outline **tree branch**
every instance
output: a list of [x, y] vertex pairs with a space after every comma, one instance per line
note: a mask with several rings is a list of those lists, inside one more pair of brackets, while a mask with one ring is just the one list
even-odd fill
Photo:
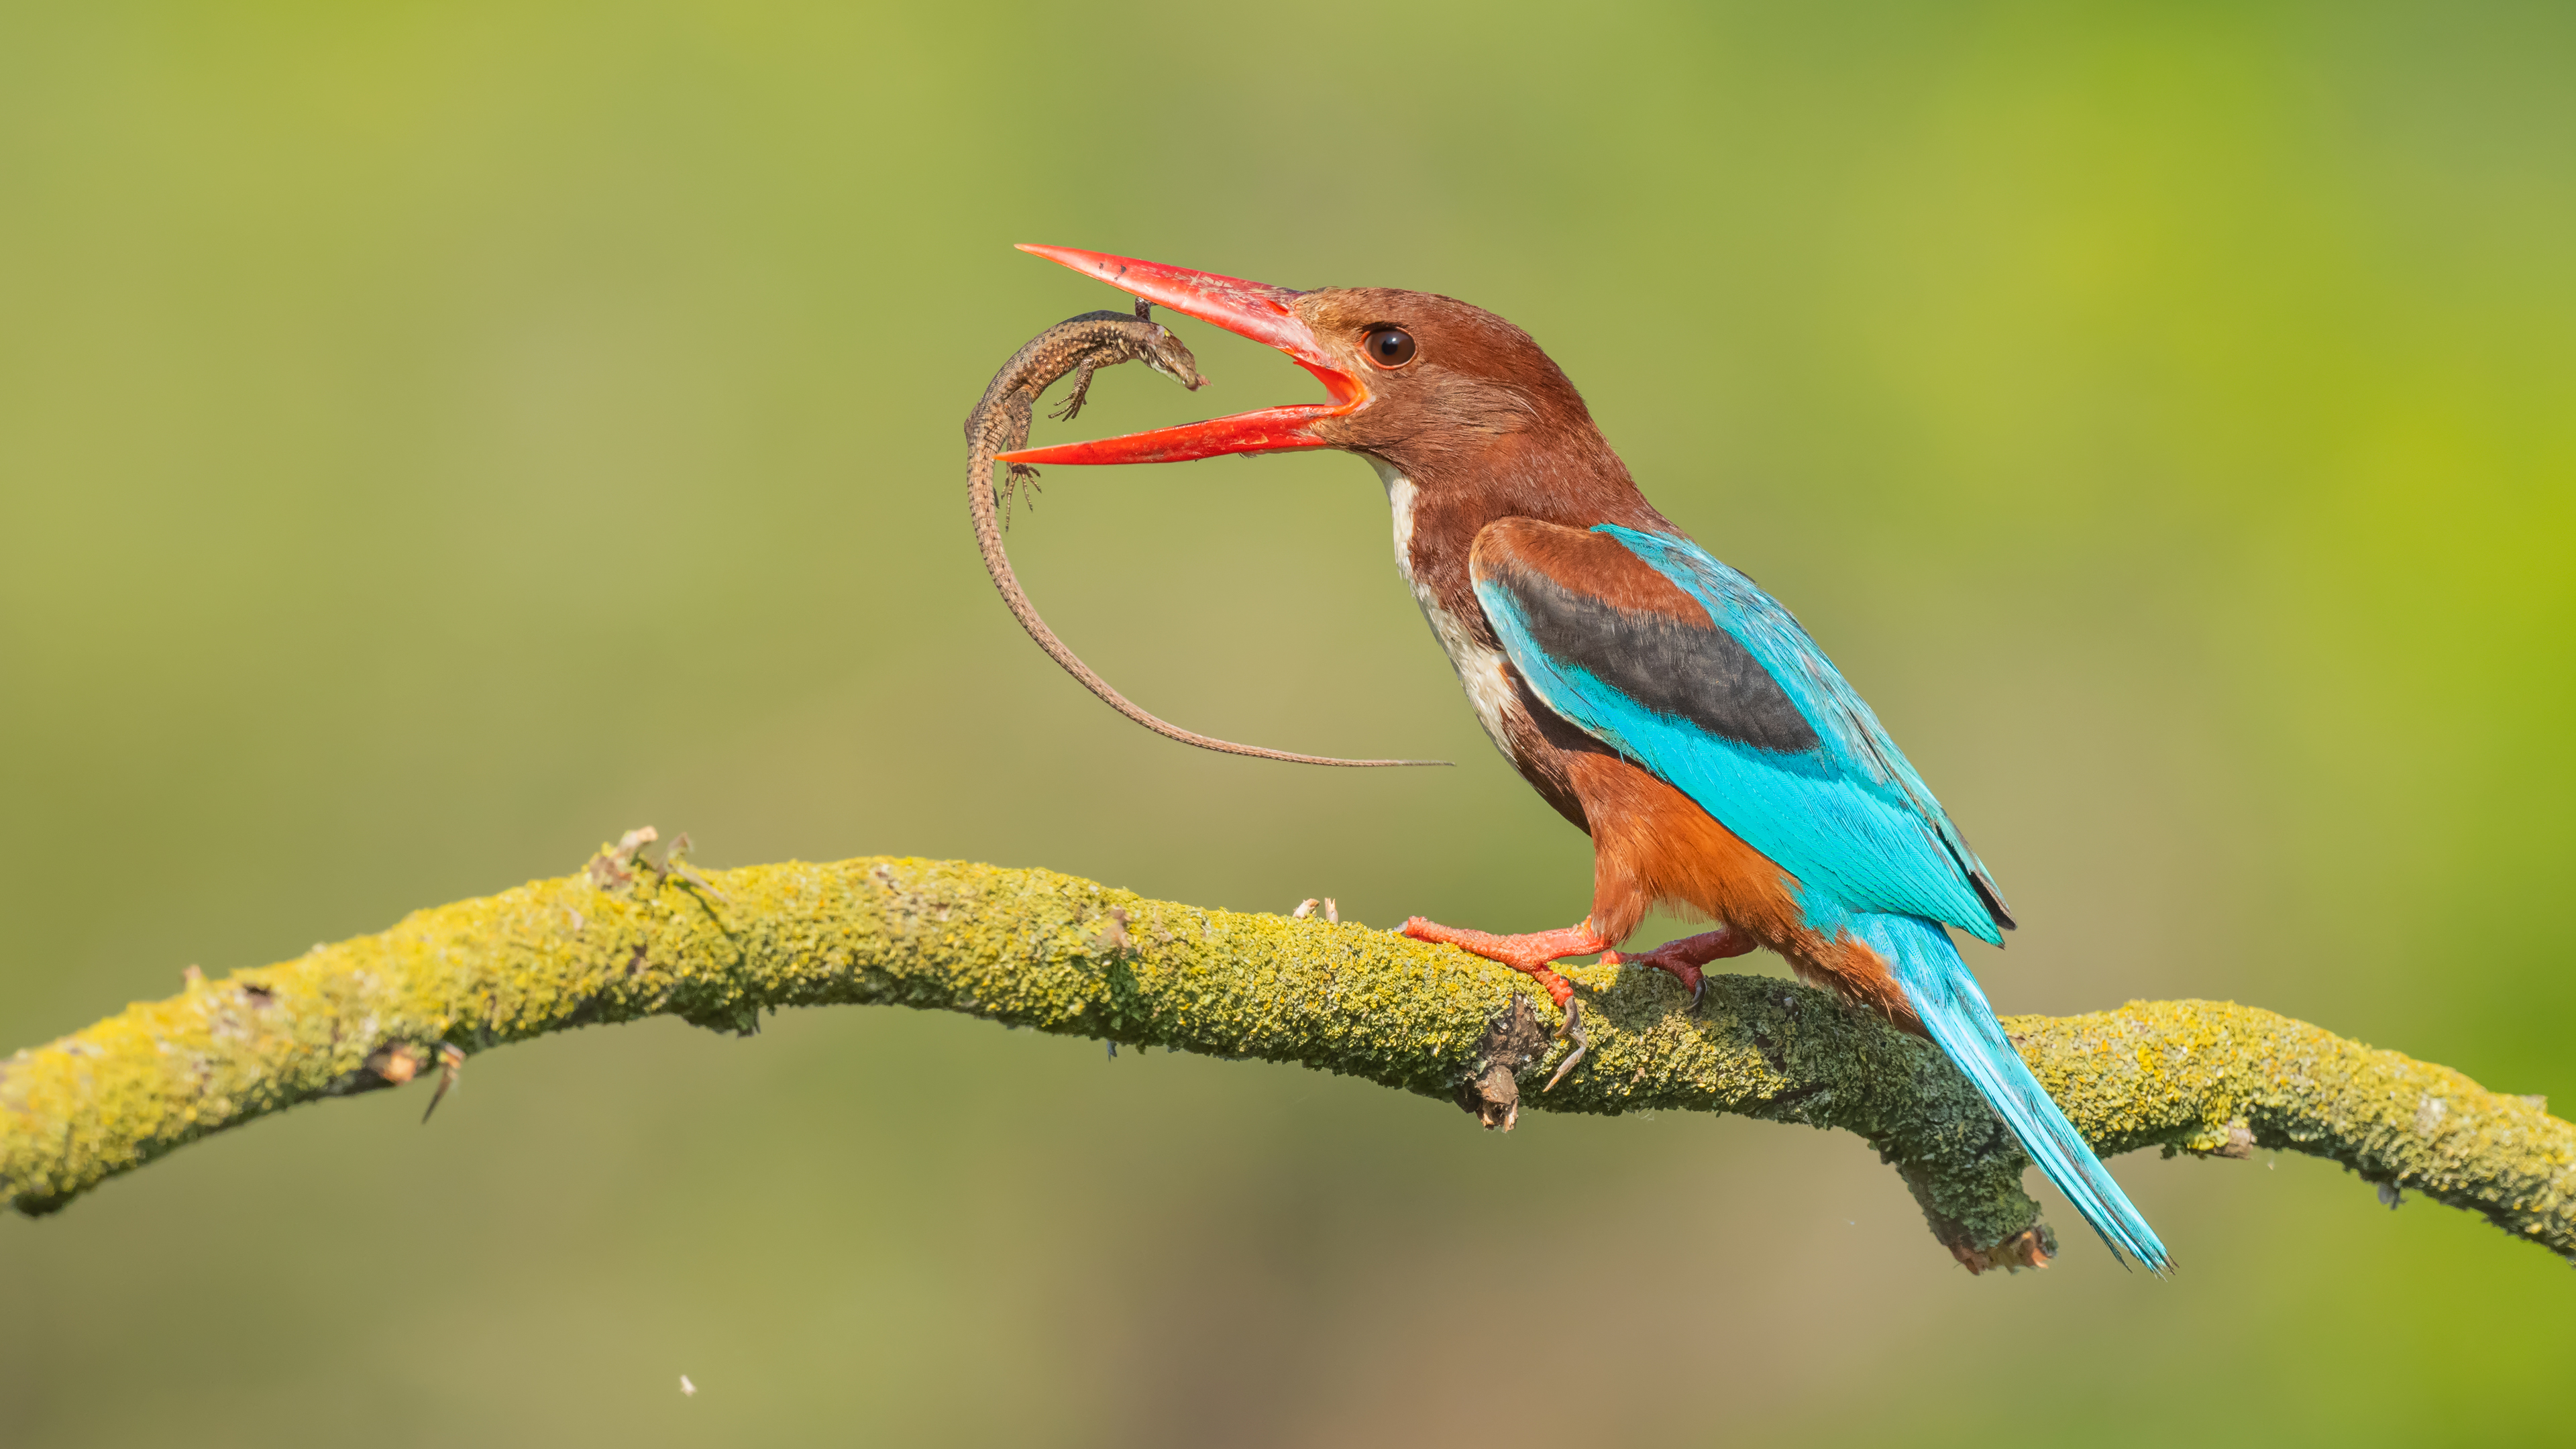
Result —
[[[1453, 1101], [1505, 1126], [1519, 1107], [1516, 1075], [1546, 1070], [1563, 1049], [1531, 1026], [1515, 973], [1464, 954], [1363, 927], [1161, 903], [1052, 872], [890, 857], [697, 873], [681, 861], [646, 864], [637, 831], [577, 875], [416, 913], [392, 929], [186, 989], [0, 1062], [0, 1189], [20, 1212], [38, 1215], [201, 1136], [302, 1102], [390, 1086], [494, 1046], [574, 1027], [668, 1014], [712, 1029], [751, 1033], [763, 1009], [847, 1003], [951, 1010], [1054, 1033], [1307, 1065]], [[2482, 1213], [2508, 1231], [2576, 1259], [2576, 1130], [2533, 1099], [2492, 1094], [2457, 1072], [2338, 1038], [2311, 1025], [2234, 1004], [2181, 1000], [2068, 1017], [2006, 1020], [2036, 1074], [2104, 1157], [2146, 1146], [2233, 1158], [2267, 1147], [2329, 1157], [2374, 1182]], [[1591, 1024], [1592, 1055], [1559, 1089], [1529, 1103], [1557, 1111], [1706, 1110], [1854, 1131], [1900, 1170], [1941, 1242], [1973, 1268], [2024, 1263], [2054, 1245], [2020, 1182], [2026, 1162], [2010, 1134], [1938, 1051], [1820, 992], [1769, 977], [1710, 976], [1703, 1015], [1683, 1015], [1680, 989], [1659, 971], [1574, 967]]]

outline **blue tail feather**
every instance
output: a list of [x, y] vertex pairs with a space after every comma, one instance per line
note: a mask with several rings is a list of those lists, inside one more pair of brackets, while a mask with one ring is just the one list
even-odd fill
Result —
[[1936, 1044], [1965, 1071], [1986, 1101], [2004, 1117], [2034, 1162], [2086, 1218], [2117, 1256], [2131, 1254], [2160, 1275], [2170, 1267], [2166, 1250], [2129, 1199], [2023, 1062], [1946, 932], [1929, 920], [1903, 915], [1869, 914], [1853, 916], [1851, 928], [1890, 962], [1898, 982]]

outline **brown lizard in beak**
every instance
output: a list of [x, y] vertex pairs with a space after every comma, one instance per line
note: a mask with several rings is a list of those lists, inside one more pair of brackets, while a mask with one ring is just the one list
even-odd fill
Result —
[[1174, 726], [1129, 701], [1080, 660], [1043, 620], [1016, 579], [1000, 539], [1010, 492], [1020, 481], [1034, 483], [1036, 468], [1014, 462], [999, 500], [994, 485], [995, 458], [1025, 446], [1039, 395], [1068, 372], [1076, 374], [1073, 389], [1051, 416], [1069, 420], [1079, 412], [1096, 371], [1138, 359], [1194, 391], [1204, 384], [1191, 351], [1165, 327], [1150, 320], [1150, 302], [1138, 300], [1133, 316], [1114, 311], [1086, 312], [1047, 329], [1017, 351], [992, 380], [964, 425], [970, 452], [968, 475], [971, 512], [979, 547], [991, 578], [1013, 615], [1046, 653], [1094, 694], [1129, 719], [1167, 738], [1213, 751], [1297, 763], [1348, 766], [1387, 766], [1446, 763], [1429, 761], [1343, 759], [1284, 752], [1217, 739]]

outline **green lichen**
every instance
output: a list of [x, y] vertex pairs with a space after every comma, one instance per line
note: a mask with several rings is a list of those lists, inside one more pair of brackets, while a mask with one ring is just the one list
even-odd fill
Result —
[[[670, 1014], [711, 1029], [747, 1033], [779, 1007], [870, 1003], [956, 1011], [1053, 1033], [1306, 1065], [1448, 1100], [1482, 1068], [1480, 1044], [1524, 980], [1492, 963], [1363, 927], [1158, 902], [1055, 872], [893, 858], [749, 867], [692, 878], [642, 866], [630, 846], [602, 851], [632, 869], [599, 869], [417, 913], [385, 932], [187, 988], [0, 1063], [0, 1189], [21, 1213], [49, 1213], [101, 1182], [213, 1131], [311, 1100], [394, 1085], [449, 1044], [466, 1053], [578, 1026]], [[2514, 1233], [2576, 1258], [2576, 1130], [2527, 1100], [2488, 1093], [2458, 1073], [2352, 1043], [2306, 1024], [2231, 1003], [2181, 1001], [2006, 1023], [2041, 1079], [2104, 1155], [2145, 1147], [2238, 1157], [2255, 1145], [2328, 1156], [2374, 1181], [2482, 1212]], [[1560, 1087], [1523, 1103], [1553, 1111], [1706, 1110], [1850, 1130], [1868, 1141], [1905, 1176], [1939, 1238], [1972, 1267], [2023, 1262], [2049, 1249], [2013, 1138], [1938, 1051], [1812, 989], [1765, 977], [1713, 976], [1696, 1019], [1669, 978], [1648, 970], [1575, 967], [1592, 1053]], [[1522, 1070], [1534, 1088], [1563, 1056], [1557, 1045]]]

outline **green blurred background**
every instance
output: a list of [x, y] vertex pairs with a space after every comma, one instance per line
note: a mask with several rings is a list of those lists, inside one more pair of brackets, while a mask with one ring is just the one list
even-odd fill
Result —
[[[2026, 929], [1972, 960], [2007, 1013], [2187, 994], [2242, 999], [2576, 1103], [2567, 941], [2576, 667], [2576, 13], [2561, 5], [1369, 6], [403, 3], [0, 8], [0, 1051], [220, 973], [573, 866], [623, 826], [691, 830], [709, 864], [899, 852], [1053, 866], [1165, 898], [1258, 910], [1332, 893], [1349, 918], [1559, 926], [1587, 903], [1588, 850], [1486, 746], [1392, 568], [1378, 483], [1339, 454], [1052, 476], [1013, 540], [1029, 586], [1072, 642], [1139, 700], [1190, 726], [1286, 748], [1455, 758], [1454, 772], [1310, 772], [1189, 752], [1121, 723], [1048, 665], [992, 598], [965, 527], [958, 425], [993, 367], [1038, 327], [1121, 298], [1008, 245], [1058, 241], [1297, 285], [1396, 284], [1463, 296], [1525, 324], [1570, 372], [1660, 507], [1792, 605], [1871, 698], [1997, 869]], [[1972, 1281], [1932, 1244], [1900, 1183], [1851, 1137], [1699, 1117], [1539, 1119], [1489, 1137], [1449, 1106], [1278, 1066], [1127, 1055], [950, 1017], [852, 1010], [791, 1015], [743, 1042], [660, 1021], [487, 1054], [426, 1131], [419, 1088], [295, 1113], [192, 1148], [42, 1222], [0, 1221], [0, 1440], [9, 1443], [1709, 1444], [2539, 1440], [2563, 1433], [2576, 1287], [2564, 1263], [2438, 1206], [2382, 1211], [2368, 1186], [2312, 1159], [2116, 1164], [2184, 1267], [2170, 1284], [2120, 1272], [2061, 1205], [2055, 1271]], [[1183, 321], [1215, 386], [1194, 397], [1124, 368], [1062, 440], [1315, 396], [1277, 355]]]

